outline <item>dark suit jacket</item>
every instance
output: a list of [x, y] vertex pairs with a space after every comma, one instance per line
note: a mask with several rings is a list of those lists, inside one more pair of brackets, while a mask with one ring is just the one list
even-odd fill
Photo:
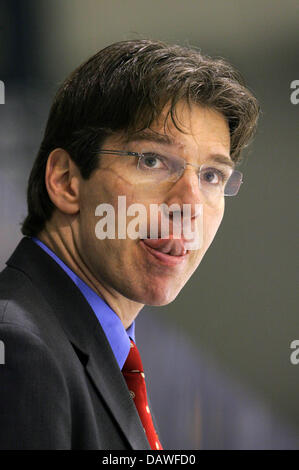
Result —
[[141, 421], [106, 336], [90, 306], [74, 283], [57, 263], [29, 238], [24, 237], [8, 261], [7, 266], [0, 275], [0, 338], [5, 348], [5, 363], [0, 366], [0, 449], [150, 449]]

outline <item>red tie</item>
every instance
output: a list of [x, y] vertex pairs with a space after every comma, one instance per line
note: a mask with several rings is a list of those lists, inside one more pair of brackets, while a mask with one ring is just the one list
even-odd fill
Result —
[[161, 450], [162, 448], [159, 438], [155, 430], [147, 400], [146, 386], [141, 358], [136, 345], [131, 339], [130, 342], [130, 351], [122, 370], [125, 379], [130, 393], [133, 399], [150, 445], [152, 450]]

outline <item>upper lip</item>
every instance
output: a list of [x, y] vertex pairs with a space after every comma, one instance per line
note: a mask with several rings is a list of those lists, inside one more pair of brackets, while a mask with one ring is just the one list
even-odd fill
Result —
[[154, 249], [157, 249], [162, 252], [174, 256], [181, 256], [186, 255], [188, 251], [186, 247], [187, 243], [190, 243], [190, 241], [183, 238], [177, 239], [179, 238], [173, 238], [173, 235], [169, 235], [169, 238], [146, 238], [142, 241], [148, 246]]

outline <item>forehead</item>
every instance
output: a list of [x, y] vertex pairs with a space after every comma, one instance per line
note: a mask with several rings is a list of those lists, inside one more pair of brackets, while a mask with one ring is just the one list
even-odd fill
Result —
[[182, 99], [176, 104], [171, 117], [170, 110], [170, 105], [165, 106], [160, 116], [153, 124], [151, 128], [159, 132], [164, 131], [165, 133], [178, 134], [182, 132], [196, 136], [200, 136], [212, 126], [214, 131], [222, 132], [229, 135], [229, 128], [226, 118], [223, 114], [211, 107], [201, 105], [194, 103], [188, 103]]
[[169, 106], [164, 108], [158, 119], [152, 123], [150, 127], [139, 131], [133, 132], [127, 135], [123, 134], [110, 138], [104, 143], [105, 147], [115, 143], [117, 147], [121, 146], [124, 150], [137, 151], [141, 152], [151, 144], [154, 144], [154, 148], [165, 149], [174, 152], [179, 152], [183, 157], [191, 155], [198, 157], [208, 158], [210, 154], [219, 154], [230, 160], [230, 136], [229, 127], [225, 117], [219, 112], [214, 109], [193, 104], [189, 105], [184, 102], [179, 102], [175, 107], [173, 119], [169, 112]]
[[174, 121], [165, 109], [158, 120], [153, 123], [150, 128], [145, 129], [135, 133], [125, 138], [124, 143], [138, 144], [139, 151], [146, 142], [152, 142], [163, 148], [167, 147], [168, 150], [179, 152], [183, 156], [193, 155], [205, 157], [211, 154], [220, 154], [231, 160], [230, 155], [230, 136], [229, 127], [226, 118], [219, 112], [213, 109], [196, 105], [190, 106], [184, 103], [177, 105], [175, 110]]

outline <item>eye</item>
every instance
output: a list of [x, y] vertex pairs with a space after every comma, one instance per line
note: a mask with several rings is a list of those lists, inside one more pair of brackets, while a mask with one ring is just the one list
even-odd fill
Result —
[[214, 168], [205, 168], [201, 173], [201, 179], [202, 179], [204, 183], [215, 185], [223, 184], [227, 178], [224, 172], [218, 169]]
[[167, 169], [167, 168], [164, 161], [165, 159], [161, 156], [157, 154], [151, 153], [146, 153], [140, 158], [139, 163], [139, 168], [147, 170], [147, 169], [162, 170]]

